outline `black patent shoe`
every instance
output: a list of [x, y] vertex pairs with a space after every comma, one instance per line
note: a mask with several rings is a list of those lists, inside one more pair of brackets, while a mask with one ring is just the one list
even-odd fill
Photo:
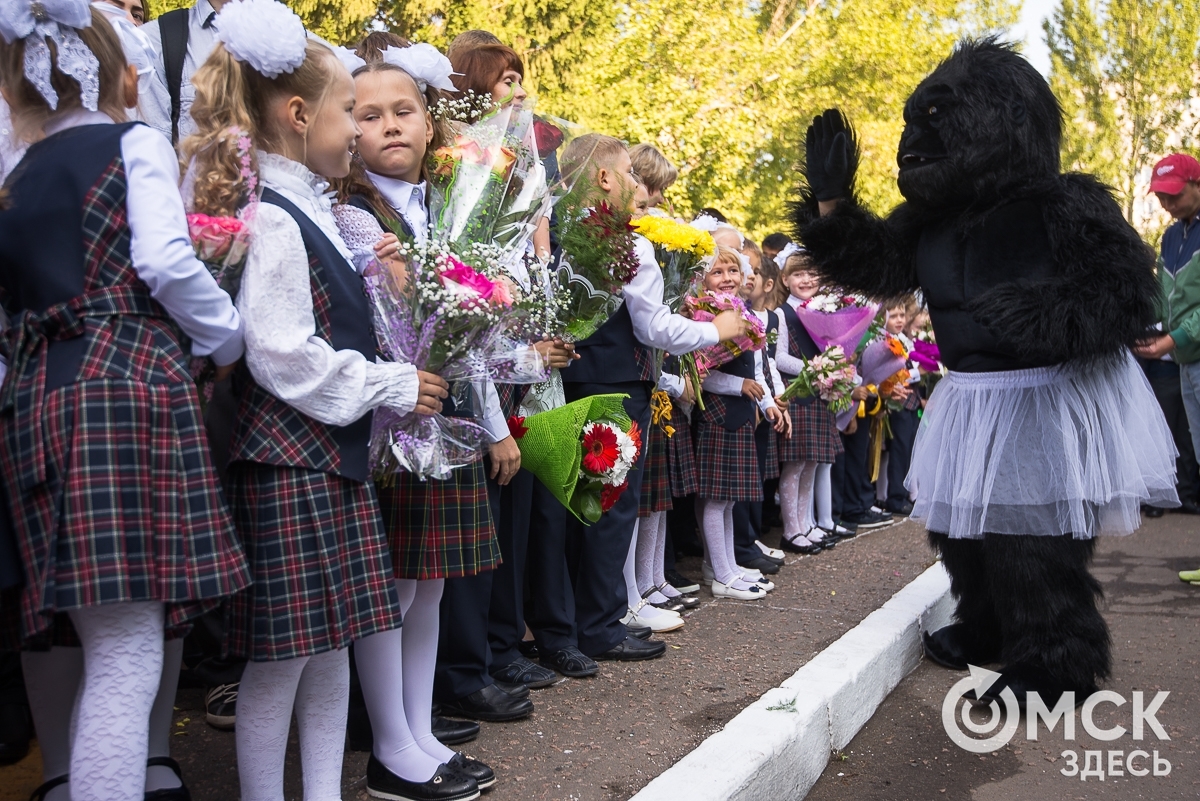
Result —
[[438, 741], [447, 746], [466, 743], [476, 739], [480, 731], [480, 726], [477, 722], [447, 718], [434, 714], [432, 718], [432, 734]]
[[660, 657], [665, 653], [666, 647], [665, 643], [661, 641], [643, 641], [630, 636], [608, 651], [595, 657], [596, 660], [633, 661], [642, 661]]
[[486, 764], [474, 758], [457, 751], [454, 756], [445, 765], [474, 780], [481, 791], [489, 789], [497, 783], [496, 773]]
[[811, 555], [819, 553], [824, 549], [822, 547], [814, 544], [801, 544], [794, 542], [784, 535], [780, 541], [780, 548], [785, 551], [807, 555]]
[[442, 764], [431, 779], [422, 783], [408, 781], [393, 773], [372, 754], [367, 764], [367, 792], [369, 796], [390, 801], [469, 801], [479, 797], [480, 791], [476, 781]]
[[183, 783], [180, 765], [173, 759], [169, 757], [152, 757], [147, 760], [147, 767], [163, 766], [171, 769], [180, 780], [180, 786], [175, 788], [162, 789], [146, 792], [144, 796], [144, 801], [191, 801], [190, 791]]
[[504, 722], [527, 717], [533, 712], [533, 703], [527, 698], [519, 699], [512, 696], [494, 684], [490, 684], [480, 690], [461, 698], [442, 703], [442, 711], [447, 714], [469, 719], [492, 722]]
[[69, 780], [69, 774], [65, 774], [48, 781], [36, 788], [30, 797], [30, 801], [43, 801], [48, 793], [55, 788], [67, 783]]

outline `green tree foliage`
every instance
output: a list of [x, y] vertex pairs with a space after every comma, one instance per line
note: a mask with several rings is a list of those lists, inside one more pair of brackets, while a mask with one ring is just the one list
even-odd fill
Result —
[[1108, 0], [1102, 5], [1092, 0], [1061, 0], [1052, 17], [1043, 24], [1051, 56], [1051, 83], [1063, 106], [1067, 122], [1063, 153], [1065, 167], [1094, 173], [1118, 190], [1127, 218], [1153, 237], [1162, 223], [1154, 204], [1139, 205], [1151, 165], [1168, 151], [1194, 145], [1196, 130], [1197, 79], [1200, 74], [1197, 48], [1200, 37], [1200, 5], [1193, 0]]

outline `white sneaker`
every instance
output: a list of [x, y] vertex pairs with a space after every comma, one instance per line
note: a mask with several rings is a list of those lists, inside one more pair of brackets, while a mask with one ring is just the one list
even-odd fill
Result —
[[765, 555], [774, 559], [784, 559], [785, 555], [782, 550], [769, 547], [759, 540], [755, 540], [755, 544]]
[[752, 585], [748, 590], [739, 590], [715, 580], [711, 584], [712, 594], [716, 597], [725, 597], [743, 600], [758, 600], [766, 597], [766, 592], [756, 585]]

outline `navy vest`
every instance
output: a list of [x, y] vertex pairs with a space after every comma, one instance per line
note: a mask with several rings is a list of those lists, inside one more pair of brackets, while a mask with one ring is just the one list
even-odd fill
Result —
[[[731, 396], [705, 392], [704, 397], [705, 409], [702, 413], [706, 421], [719, 425], [729, 431], [735, 431], [754, 419], [756, 402], [744, 395]], [[755, 377], [755, 355], [753, 351], [744, 353], [737, 358], [717, 368], [717, 371], [753, 381]]]
[[653, 382], [658, 379], [654, 374], [654, 356], [652, 350], [638, 341], [634, 333], [631, 316], [626, 305], [622, 304], [619, 310], [611, 317], [591, 336], [576, 344], [576, 351], [582, 357], [561, 372], [563, 383], [574, 383], [615, 384], [637, 382]]
[[[791, 305], [785, 301], [781, 307], [788, 330], [788, 351], [790, 355], [796, 358], [804, 357], [810, 359], [820, 354], [821, 350], [816, 344], [799, 319]], [[816, 401], [815, 397], [793, 399], [798, 405], [810, 405]], [[789, 383], [797, 377], [781, 372], [781, 377]]]
[[[250, 461], [273, 465], [301, 467], [332, 473], [364, 483], [368, 480], [368, 449], [371, 431], [371, 412], [345, 427], [328, 425], [305, 415], [261, 388], [243, 366], [239, 383], [241, 398], [230, 461]], [[272, 189], [264, 189], [261, 202], [277, 206], [287, 212], [297, 223], [308, 255], [317, 336], [325, 340], [336, 350], [355, 350], [371, 361], [375, 361], [377, 351], [370, 306], [364, 292], [362, 279], [321, 229], [293, 204]]]

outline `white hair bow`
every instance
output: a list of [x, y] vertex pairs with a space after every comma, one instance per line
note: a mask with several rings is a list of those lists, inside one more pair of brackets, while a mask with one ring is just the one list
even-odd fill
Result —
[[381, 55], [384, 61], [405, 71], [417, 82], [419, 90], [424, 92], [428, 86], [447, 91], [455, 91], [456, 87], [450, 79], [454, 73], [450, 60], [433, 46], [426, 43], [418, 43], [402, 48], [389, 46]]
[[793, 242], [788, 242], [781, 251], [775, 255], [774, 260], [777, 265], [781, 270], [785, 267], [788, 257], [795, 254], [804, 252], [804, 249]]
[[9, 44], [19, 39], [25, 39], [24, 74], [52, 108], [57, 111], [58, 95], [51, 83], [53, 65], [47, 37], [56, 44], [58, 70], [78, 81], [81, 89], [81, 100], [84, 107], [93, 111], [98, 109], [100, 65], [97, 58], [78, 35], [77, 30], [91, 26], [90, 4], [85, 0], [0, 0], [0, 33]]
[[284, 73], [291, 73], [303, 63], [306, 55], [307, 37], [302, 21], [293, 11], [275, 0], [240, 0], [226, 3], [216, 17], [217, 38], [234, 59], [247, 64], [265, 77], [273, 79]]
[[345, 47], [334, 45], [330, 45], [333, 52], [349, 72], [353, 73], [358, 69], [366, 65], [366, 61], [360, 57], [353, 51]]

